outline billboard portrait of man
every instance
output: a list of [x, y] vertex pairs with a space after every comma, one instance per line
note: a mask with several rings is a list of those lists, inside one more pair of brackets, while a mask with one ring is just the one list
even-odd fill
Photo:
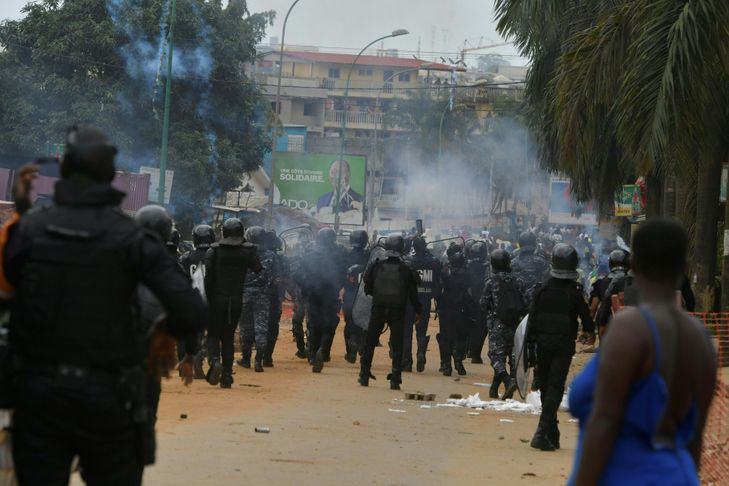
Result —
[[[329, 180], [332, 186], [332, 190], [319, 198], [317, 204], [317, 213], [330, 214], [335, 213], [337, 194], [337, 186], [341, 182], [341, 188], [339, 201], [338, 210], [343, 217], [345, 213], [352, 211], [362, 212], [364, 197], [350, 187], [351, 171], [350, 163], [345, 160], [335, 160], [330, 164], [329, 171]], [[340, 169], [341, 171], [341, 180], [340, 182]]]

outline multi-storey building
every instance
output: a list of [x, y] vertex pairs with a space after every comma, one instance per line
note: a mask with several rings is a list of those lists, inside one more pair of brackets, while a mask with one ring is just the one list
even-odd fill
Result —
[[[388, 51], [385, 55], [361, 55], [352, 71], [346, 104], [345, 93], [347, 77], [356, 55], [320, 52], [297, 48], [284, 50], [283, 61], [279, 66], [279, 53], [276, 49], [262, 52], [256, 65], [252, 67], [252, 75], [273, 105], [275, 100], [279, 70], [281, 74], [281, 100], [279, 116], [284, 126], [306, 127], [306, 137], [296, 136], [296, 140], [305, 140], [305, 147], [294, 149], [314, 153], [338, 153], [341, 147], [342, 125], [346, 116], [346, 153], [367, 155], [368, 159], [368, 182], [367, 194], [374, 228], [402, 228], [412, 226], [412, 220], [420, 216], [418, 209], [408, 204], [404, 172], [393, 169], [383, 148], [389, 139], [397, 139], [407, 144], [407, 130], [392, 124], [383, 124], [385, 115], [396, 107], [397, 102], [420, 90], [447, 96], [452, 82], [461, 74], [462, 69], [455, 66], [418, 59], [397, 57], [397, 52]], [[463, 78], [456, 81], [459, 86], [457, 93], [458, 102], [476, 108], [482, 118], [488, 118], [488, 104], [505, 95], [512, 97], [520, 96], [521, 89], [513, 86], [495, 87]], [[293, 144], [289, 137], [285, 150]], [[404, 150], [398, 149], [398, 153], [401, 157]]]

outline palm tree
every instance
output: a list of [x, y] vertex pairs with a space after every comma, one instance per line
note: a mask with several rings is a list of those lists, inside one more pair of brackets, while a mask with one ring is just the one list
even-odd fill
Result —
[[[550, 169], [564, 172], [572, 178], [579, 197], [597, 199], [604, 210], [611, 206], [614, 190], [637, 175], [649, 176], [650, 191], [660, 194], [661, 181], [669, 174], [680, 178], [698, 174], [694, 250], [695, 277], [701, 294], [706, 294], [703, 305], [708, 308], [715, 266], [720, 166], [729, 156], [729, 3], [719, 0], [497, 0], [500, 33], [511, 36], [532, 62], [527, 89], [534, 127], [541, 132], [543, 161]], [[729, 289], [729, 272], [725, 272], [725, 288]]]

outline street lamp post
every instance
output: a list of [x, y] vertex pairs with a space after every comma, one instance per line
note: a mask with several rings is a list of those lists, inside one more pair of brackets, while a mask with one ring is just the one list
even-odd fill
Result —
[[[277, 78], [277, 88], [275, 102], [275, 121], [278, 122], [280, 113], [280, 98], [282, 78], [284, 44], [285, 40], [286, 28], [288, 19], [293, 9], [300, 0], [295, 0], [291, 5], [288, 10], [283, 23], [282, 33], [279, 56], [279, 66]], [[274, 184], [275, 166], [277, 139], [277, 124], [272, 132], [271, 165], [269, 195], [267, 221], [267, 227], [269, 230], [273, 229], [273, 210], [275, 186]]]
[[164, 206], [166, 189], [165, 185], [166, 181], [166, 169], [168, 158], [169, 125], [170, 121], [171, 89], [172, 78], [173, 72], [172, 68], [173, 62], [173, 47], [174, 27], [176, 12], [176, 0], [172, 0], [170, 9], [168, 37], [167, 38], [168, 55], [167, 66], [167, 76], [165, 90], [163, 122], [163, 128], [161, 144], [160, 165], [160, 171], [158, 187], [158, 203]]
[[377, 38], [365, 46], [357, 55], [351, 64], [349, 70], [345, 87], [344, 98], [344, 110], [342, 119], [341, 134], [341, 142], [339, 162], [339, 167], [337, 179], [336, 198], [334, 205], [335, 212], [334, 225], [335, 232], [339, 232], [340, 214], [339, 207], [341, 203], [342, 163], [344, 159], [344, 154], [346, 143], [346, 128], [349, 87], [353, 70], [358, 60], [367, 49], [376, 43], [388, 38], [396, 37], [409, 34], [409, 31], [405, 29], [397, 29], [390, 34]]

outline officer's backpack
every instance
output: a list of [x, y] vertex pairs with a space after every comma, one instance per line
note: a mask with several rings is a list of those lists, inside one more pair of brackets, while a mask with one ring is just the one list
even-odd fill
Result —
[[526, 306], [522, 295], [514, 278], [506, 278], [501, 281], [498, 289], [497, 300], [498, 303], [496, 311], [496, 317], [507, 326], [516, 327], [526, 311]]

